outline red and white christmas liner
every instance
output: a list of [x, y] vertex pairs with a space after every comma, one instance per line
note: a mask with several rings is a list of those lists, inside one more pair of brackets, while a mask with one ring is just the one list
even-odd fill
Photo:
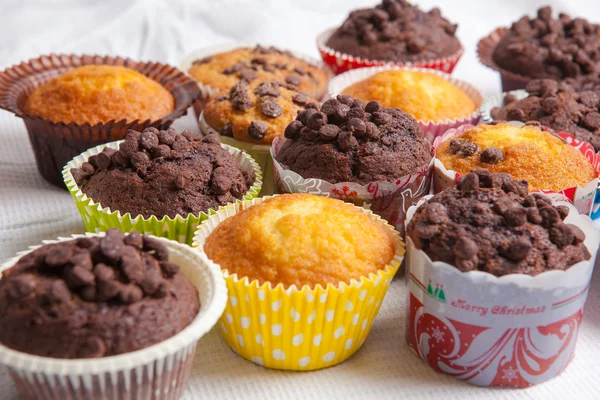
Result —
[[352, 69], [365, 67], [380, 66], [388, 64], [403, 67], [405, 66], [410, 67], [427, 68], [442, 71], [451, 74], [464, 52], [463, 46], [457, 52], [447, 57], [431, 60], [425, 60], [417, 62], [409, 62], [405, 63], [380, 60], [371, 60], [342, 53], [327, 46], [326, 43], [337, 28], [330, 28], [320, 34], [317, 38], [317, 46], [323, 60], [333, 71], [337, 75]]
[[479, 109], [482, 104], [484, 99], [481, 93], [477, 89], [467, 82], [452, 78], [449, 74], [439, 71], [423, 68], [405, 67], [401, 67], [393, 65], [385, 65], [385, 66], [362, 68], [345, 72], [337, 76], [330, 81], [328, 89], [328, 96], [333, 98], [342, 93], [345, 89], [354, 84], [370, 77], [380, 72], [390, 70], [405, 70], [432, 73], [448, 81], [460, 89], [472, 100], [476, 107], [475, 111], [461, 118], [439, 120], [437, 121], [429, 121], [419, 120], [417, 121], [424, 136], [432, 143], [438, 137], [450, 129], [454, 129], [466, 124], [475, 125], [480, 121], [480, 113]]
[[[192, 367], [197, 341], [215, 325], [223, 312], [227, 298], [227, 289], [220, 269], [199, 252], [186, 245], [163, 238], [156, 238], [168, 247], [170, 259], [179, 265], [181, 271], [197, 289], [201, 306], [198, 314], [190, 324], [180, 332], [164, 341], [141, 350], [115, 356], [90, 359], [61, 359], [36, 356], [13, 350], [0, 344], [0, 361], [8, 370], [22, 398], [42, 400], [83, 399], [97, 400], [110, 399], [137, 400], [175, 400], [181, 397]], [[35, 246], [0, 265], [0, 272], [12, 267], [23, 256], [40, 247]], [[44, 244], [61, 242], [83, 237], [104, 236], [104, 233], [96, 234], [87, 233], [45, 242]]]
[[381, 181], [364, 184], [352, 182], [346, 182], [334, 184], [321, 179], [311, 178], [307, 179], [279, 163], [276, 158], [277, 153], [287, 139], [283, 136], [274, 140], [270, 151], [273, 161], [275, 183], [279, 193], [306, 193], [339, 199], [368, 209], [385, 219], [404, 236], [404, 223], [406, 212], [410, 206], [423, 196], [429, 194], [431, 186], [431, 171], [434, 163], [434, 159], [413, 173], [399, 178], [392, 182]]
[[[241, 48], [252, 48], [258, 45], [269, 46], [261, 43], [232, 43], [210, 46], [197, 50], [185, 55], [182, 59], [179, 65], [179, 69], [184, 72], [189, 76], [189, 71], [194, 61], [213, 55], [231, 51]], [[200, 90], [201, 94], [198, 100], [194, 104], [194, 110], [198, 118], [211, 97], [219, 94], [221, 90], [204, 83], [196, 81]], [[328, 72], [330, 78], [334, 76], [330, 68], [326, 64], [319, 60], [310, 56], [295, 51], [291, 51], [294, 56], [316, 67], [324, 70]], [[326, 88], [323, 86], [323, 93], [319, 96], [315, 99], [319, 101], [321, 96], [326, 93]]]
[[[417, 249], [411, 239], [407, 238], [407, 281], [409, 285], [407, 336], [409, 347], [435, 370], [479, 386], [497, 386], [528, 387], [558, 376], [573, 358], [597, 251], [600, 241], [600, 234], [589, 217], [579, 214], [569, 202], [552, 200], [555, 205], [567, 205], [571, 210], [564, 222], [576, 225], [584, 231], [586, 238], [584, 243], [592, 255], [590, 260], [580, 262], [565, 270], [553, 270], [535, 276], [512, 274], [500, 277], [481, 271], [462, 272], [452, 265], [440, 261], [432, 262], [425, 252]], [[425, 202], [425, 198], [408, 210], [407, 224], [418, 207]]]
[[[598, 188], [599, 178], [595, 178], [584, 186], [580, 187], [572, 187], [563, 189], [559, 193], [567, 198], [575, 207], [580, 213], [588, 216], [592, 214], [595, 199]], [[461, 174], [453, 170], [448, 170], [439, 159], [436, 158], [434, 163], [432, 185], [434, 194], [456, 184]], [[577, 140], [571, 133], [561, 132], [557, 134], [570, 145], [574, 147], [583, 154], [592, 165], [600, 177], [600, 156], [589, 143]], [[433, 146], [436, 150], [441, 143], [454, 137], [472, 128], [472, 125], [464, 125], [456, 129], [448, 130], [443, 136], [439, 137], [434, 141]], [[549, 194], [555, 192], [543, 190], [543, 192]]]

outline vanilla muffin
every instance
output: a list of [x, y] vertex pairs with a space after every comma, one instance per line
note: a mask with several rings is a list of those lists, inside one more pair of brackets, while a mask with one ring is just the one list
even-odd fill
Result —
[[465, 117], [474, 112], [477, 107], [471, 98], [460, 88], [437, 74], [428, 72], [405, 70], [388, 70], [377, 73], [346, 88], [342, 93], [367, 102], [373, 100], [379, 101], [385, 107], [401, 109], [418, 120], [425, 121], [437, 121], [447, 119], [455, 119]]
[[265, 81], [255, 80], [249, 84], [244, 81], [240, 81], [232, 87], [228, 94], [223, 94], [212, 99], [204, 108], [203, 117], [207, 124], [222, 135], [232, 137], [241, 141], [259, 144], [269, 144], [277, 137], [283, 135], [287, 125], [295, 119], [299, 111], [309, 108], [317, 108], [315, 102], [306, 94], [297, 90], [293, 85], [285, 84], [278, 81]]
[[24, 108], [26, 112], [54, 122], [74, 123], [81, 124], [88, 123], [92, 125], [99, 123], [106, 123], [113, 120], [140, 121], [150, 120], [154, 121], [163, 118], [174, 110], [175, 100], [169, 91], [160, 84], [136, 71], [122, 66], [100, 65], [87, 65], [70, 70], [35, 89], [27, 99]]
[[560, 191], [569, 187], [583, 186], [598, 176], [591, 163], [578, 150], [562, 141], [559, 137], [541, 129], [538, 124], [531, 124], [519, 127], [504, 123], [477, 126], [441, 143], [437, 149], [436, 156], [448, 170], [454, 170], [461, 174], [466, 174], [475, 169], [483, 168], [493, 172], [509, 173], [514, 179], [528, 180], [530, 191], [541, 190]]
[[249, 281], [257, 280], [261, 285], [268, 281], [274, 286], [281, 284], [287, 288], [294, 284], [298, 287], [307, 286], [314, 288], [318, 285], [325, 287], [329, 284], [336, 286], [343, 282], [349, 283], [353, 279], [359, 279], [386, 267], [392, 260], [396, 252], [395, 243], [382, 227], [367, 217], [364, 212], [339, 200], [307, 194], [287, 194], [271, 198], [238, 213], [220, 223], [208, 238], [204, 246], [207, 256], [231, 274], [237, 274], [239, 279], [247, 277]]
[[329, 76], [326, 70], [317, 67], [292, 55], [289, 51], [285, 51], [272, 47], [264, 47], [259, 45], [253, 48], [240, 48], [230, 51], [213, 55], [193, 62], [189, 74], [198, 82], [223, 91], [227, 91], [237, 83], [243, 81], [250, 83], [255, 81], [278, 80], [294, 86], [298, 89], [312, 96], [321, 97], [325, 91]]

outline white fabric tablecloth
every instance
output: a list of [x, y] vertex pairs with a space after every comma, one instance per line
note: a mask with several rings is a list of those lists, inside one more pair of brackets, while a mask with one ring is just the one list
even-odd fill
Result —
[[[157, 60], [177, 65], [184, 54], [204, 46], [235, 41], [258, 42], [272, 44], [318, 56], [314, 39], [319, 32], [342, 21], [350, 9], [373, 4], [376, 0], [169, 0], [81, 0], [1, 0], [0, 5], [0, 66], [4, 67], [43, 54], [53, 52], [121, 55], [141, 60]], [[589, 296], [575, 360], [559, 378], [526, 390], [477, 388], [436, 373], [409, 351], [405, 342], [405, 281], [399, 278], [393, 282], [369, 338], [358, 353], [345, 363], [329, 369], [306, 373], [289, 373], [261, 368], [236, 356], [214, 330], [200, 340], [193, 371], [183, 399], [220, 398], [250, 399], [261, 398], [334, 398], [481, 399], [600, 399], [600, 376], [597, 369], [600, 356], [600, 271], [596, 271]], [[38, 174], [23, 122], [8, 113], [0, 111], [0, 261], [40, 241], [83, 231], [83, 227], [70, 194], [46, 184]], [[497, 26], [508, 24], [526, 12], [532, 14], [541, 3], [549, 3], [563, 11], [600, 20], [600, 4], [595, 0], [582, 1], [492, 0], [428, 0], [419, 2], [425, 10], [437, 4], [451, 20], [459, 23], [458, 34], [466, 51], [455, 72], [457, 77], [470, 81], [488, 95], [500, 91], [499, 76], [478, 63], [475, 53], [476, 41]], [[0, 400], [16, 398], [16, 391], [5, 370], [0, 369]], [[195, 128], [195, 121], [189, 116], [176, 122], [176, 129]]]

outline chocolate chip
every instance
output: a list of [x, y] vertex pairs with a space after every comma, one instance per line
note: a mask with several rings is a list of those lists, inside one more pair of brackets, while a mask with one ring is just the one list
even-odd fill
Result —
[[587, 107], [591, 108], [595, 108], [597, 107], [599, 102], [600, 102], [600, 98], [597, 93], [598, 92], [590, 91], [584, 91], [579, 94], [579, 101], [584, 105]]
[[145, 171], [149, 165], [150, 163], [150, 159], [148, 155], [146, 153], [142, 152], [136, 152], [131, 156], [130, 161], [133, 166], [139, 171]]
[[59, 243], [49, 248], [47, 253], [45, 257], [45, 263], [50, 267], [61, 267], [69, 262], [73, 254], [73, 248], [67, 243]]
[[122, 232], [116, 229], [109, 229], [106, 233], [105, 237], [100, 239], [100, 249], [103, 255], [110, 260], [115, 261], [120, 260], [121, 256], [121, 251], [124, 246], [124, 236]]
[[96, 299], [96, 287], [94, 286], [85, 286], [79, 290], [79, 296], [80, 296], [82, 300], [89, 302], [94, 302]]
[[120, 166], [124, 168], [126, 168], [130, 166], [131, 165], [129, 159], [130, 158], [125, 157], [121, 151], [118, 151], [113, 154], [111, 158], [111, 162], [116, 166]]
[[597, 112], [590, 112], [585, 115], [585, 116], [582, 122], [584, 126], [591, 130], [595, 130], [600, 128], [600, 114]]
[[96, 301], [108, 301], [112, 299], [118, 295], [120, 291], [120, 282], [113, 280], [108, 280], [98, 279], [96, 287]]
[[8, 293], [11, 298], [17, 299], [25, 297], [34, 292], [37, 285], [36, 279], [33, 275], [29, 274], [22, 274], [11, 280], [12, 284], [13, 285], [9, 286]]
[[449, 219], [446, 207], [442, 204], [435, 202], [429, 202], [425, 207], [424, 212], [428, 221], [433, 224], [440, 224], [445, 223], [449, 221]]
[[516, 96], [510, 93], [505, 95], [503, 101], [503, 105], [507, 105], [511, 103], [515, 102], [518, 100]]
[[168, 261], [164, 261], [159, 263], [162, 271], [165, 278], [171, 278], [178, 272], [180, 268], [177, 264]]
[[188, 173], [184, 172], [179, 172], [176, 176], [174, 182], [176, 188], [180, 190], [182, 190], [186, 188], [191, 183], [192, 179], [192, 178]]
[[221, 135], [229, 137], [233, 137], [233, 130], [232, 123], [227, 121], [219, 131]]
[[120, 287], [119, 298], [124, 304], [133, 304], [138, 302], [142, 300], [143, 296], [143, 292], [138, 286], [133, 284], [123, 285]]
[[285, 80], [286, 82], [295, 86], [297, 86], [301, 84], [302, 82], [302, 78], [299, 76], [295, 74], [291, 74], [287, 76], [286, 75]]
[[251, 69], [245, 69], [241, 71], [240, 76], [241, 79], [247, 82], [251, 82], [252, 80], [256, 79], [258, 75], [257, 72]]
[[300, 121], [303, 125], [307, 125], [307, 121], [310, 116], [318, 111], [314, 109], [306, 109], [299, 112], [298, 113], [296, 120]]
[[225, 167], [217, 167], [213, 172], [212, 178], [211, 189], [215, 194], [220, 195], [227, 193], [231, 187], [233, 183], [231, 179], [227, 174]]
[[139, 151], [139, 144], [137, 140], [133, 141], [134, 140], [126, 140], [119, 145], [119, 150], [126, 158], [130, 158], [135, 153]]
[[161, 130], [157, 135], [159, 142], [159, 144], [163, 144], [169, 146], [173, 145], [174, 141], [175, 143], [176, 134], [172, 132], [164, 130]]
[[528, 192], [528, 183], [526, 180], [516, 181], [512, 181], [509, 174], [505, 179], [500, 185], [503, 190], [508, 193], [513, 193], [517, 194], [521, 196], [526, 196]]
[[208, 56], [198, 60], [196, 60], [192, 63], [194, 64], [205, 64], [211, 62], [213, 58], [212, 56]]
[[520, 261], [526, 258], [533, 246], [531, 242], [528, 238], [524, 237], [514, 237], [509, 243], [506, 249], [502, 250], [502, 255], [507, 258], [514, 261]]
[[350, 120], [354, 118], [357, 118], [361, 120], [365, 120], [366, 114], [363, 108], [356, 106], [352, 106], [348, 112], [346, 116], [348, 120]]
[[303, 126], [302, 122], [298, 121], [299, 120], [295, 120], [288, 124], [288, 125], [285, 130], [284, 133], [285, 138], [293, 140], [297, 139], [300, 135], [300, 130], [301, 130]]
[[439, 225], [432, 224], [428, 224], [424, 222], [419, 222], [414, 225], [414, 227], [415, 231], [420, 238], [425, 239], [430, 239], [434, 236], [439, 232]]
[[302, 106], [306, 104], [308, 101], [309, 100], [307, 96], [299, 93], [292, 95], [292, 100], [294, 103]]
[[539, 213], [542, 219], [542, 226], [548, 229], [562, 221], [558, 212], [553, 206], [547, 205], [539, 208]]
[[329, 117], [333, 116], [336, 112], [337, 108], [341, 106], [341, 103], [336, 99], [329, 99], [322, 104], [321, 108], [321, 112], [325, 113], [328, 117]]
[[322, 127], [327, 124], [328, 120], [328, 118], [326, 114], [322, 112], [316, 112], [314, 113], [313, 113], [307, 118], [306, 125], [308, 127], [315, 130], [319, 130]]
[[139, 285], [144, 293], [147, 295], [151, 295], [156, 292], [161, 282], [162, 278], [161, 274], [160, 267], [156, 261], [151, 257], [147, 256], [143, 256], [142, 260], [144, 275], [142, 279], [139, 283]]
[[319, 135], [319, 131], [306, 127], [303, 127], [300, 131], [301, 136], [306, 140], [311, 141], [315, 140]]
[[90, 271], [80, 266], [77, 265], [73, 267], [66, 269], [65, 274], [65, 280], [68, 286], [72, 289], [76, 289], [83, 286], [92, 285], [95, 283], [95, 275]]
[[129, 129], [126, 134], [125, 139], [125, 141], [133, 141], [137, 143], [141, 134], [142, 133], [131, 129]]
[[165, 297], [168, 293], [168, 286], [166, 282], [162, 281], [152, 295], [155, 298], [161, 298]]
[[505, 223], [509, 226], [520, 226], [524, 224], [527, 220], [527, 210], [516, 203], [513, 207], [508, 209], [504, 214], [504, 219]]
[[157, 135], [153, 132], [149, 131], [145, 131], [141, 133], [139, 141], [140, 146], [145, 149], [150, 150], [155, 147], [159, 145], [159, 139]]
[[172, 150], [184, 152], [186, 151], [190, 151], [191, 149], [190, 143], [185, 137], [181, 135], [177, 135], [174, 142], [172, 146]]
[[303, 67], [301, 66], [298, 66], [294, 67], [294, 72], [295, 72], [300, 75], [305, 75], [307, 74], [307, 70]]
[[494, 147], [489, 147], [487, 148], [481, 152], [480, 157], [480, 161], [484, 163], [491, 164], [496, 164], [500, 162], [504, 161], [504, 155], [501, 150], [498, 149]]
[[171, 152], [171, 148], [169, 146], [165, 145], [158, 145], [151, 150], [151, 154], [153, 158], [165, 158], [169, 157]]
[[465, 259], [471, 259], [477, 255], [479, 249], [475, 241], [470, 238], [465, 236], [460, 236], [453, 247], [453, 251], [456, 258]]
[[372, 122], [379, 126], [384, 125], [392, 121], [393, 117], [389, 114], [385, 112], [381, 111], [378, 111], [371, 114], [373, 118]]
[[226, 75], [231, 75], [236, 73], [239, 72], [246, 67], [246, 64], [242, 62], [238, 62], [228, 67], [224, 70], [221, 72]]
[[380, 102], [376, 101], [371, 101], [366, 104], [365, 109], [366, 112], [372, 114], [382, 109], [382, 105]]
[[550, 239], [558, 248], [562, 248], [568, 245], [572, 244], [575, 239], [574, 231], [567, 225], [563, 223], [558, 223], [549, 230]]
[[121, 254], [121, 268], [123, 272], [127, 278], [130, 282], [139, 282], [143, 278], [143, 274], [141, 258], [139, 251], [132, 247], [125, 247]]
[[196, 132], [192, 132], [191, 130], [187, 129], [180, 134], [190, 142], [198, 142], [202, 141], [203, 137], [204, 136], [200, 133]]
[[141, 234], [135, 231], [131, 231], [124, 239], [124, 242], [126, 245], [134, 247], [141, 250], [143, 247], [143, 239]]
[[337, 136], [338, 144], [339, 146], [342, 151], [348, 151], [357, 146], [358, 146], [358, 142], [354, 136], [349, 132], [345, 131], [343, 131], [338, 133], [338, 138]]
[[573, 235], [573, 244], [576, 245], [581, 243], [585, 241], [586, 236], [584, 232], [578, 226], [570, 224], [566, 224], [566, 225], [571, 231]]
[[467, 192], [475, 190], [479, 188], [479, 178], [477, 174], [473, 173], [469, 173], [466, 175], [461, 176], [460, 180], [459, 181], [459, 189], [464, 192]]
[[113, 280], [117, 277], [116, 276], [114, 269], [103, 263], [99, 263], [94, 266], [93, 271], [94, 275], [99, 279], [108, 280]]
[[82, 237], [84, 238], [80, 238], [76, 239], [75, 243], [77, 247], [79, 247], [83, 249], [88, 249], [94, 245], [94, 239], [86, 237]]
[[536, 207], [531, 207], [527, 209], [527, 219], [530, 223], [535, 224], [541, 224], [543, 221], [542, 217], [540, 216], [539, 211]]
[[262, 104], [261, 110], [262, 114], [268, 117], [275, 118], [276, 118], [282, 115], [283, 111], [283, 109], [280, 105], [273, 101], [267, 101]]
[[336, 125], [330, 124], [329, 124], [322, 126], [319, 130], [319, 136], [324, 140], [329, 141], [327, 140], [332, 140], [336, 138], [340, 130], [340, 128]]
[[348, 121], [347, 128], [353, 135], [357, 137], [361, 137], [365, 135], [366, 133], [366, 125], [364, 121], [358, 118], [353, 118]]
[[255, 90], [255, 94], [261, 97], [268, 97], [268, 96], [276, 98], [280, 96], [280, 92], [276, 86], [269, 82], [262, 82]]
[[513, 108], [507, 111], [507, 118], [512, 121], [519, 121], [523, 122], [524, 121], [526, 117], [524, 111], [518, 108]]
[[342, 104], [346, 105], [350, 107], [353, 104], [354, 100], [351, 96], [347, 95], [339, 95], [335, 98]]
[[59, 303], [68, 302], [71, 298], [71, 293], [66, 283], [62, 280], [55, 280], [51, 285], [49, 293], [49, 297], [50, 301]]
[[539, 8], [537, 14], [538, 18], [542, 20], [547, 22], [551, 20], [552, 16], [552, 8], [549, 6], [546, 6]]
[[207, 143], [213, 144], [220, 145], [221, 142], [218, 134], [214, 133], [210, 133], [212, 134], [205, 135], [202, 139], [202, 142]]

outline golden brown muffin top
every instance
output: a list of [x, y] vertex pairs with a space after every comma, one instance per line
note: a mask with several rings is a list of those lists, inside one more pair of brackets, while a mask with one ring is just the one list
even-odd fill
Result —
[[208, 125], [221, 133], [221, 135], [232, 137], [241, 141], [259, 144], [270, 144], [277, 137], [283, 135], [287, 125], [295, 119], [299, 111], [303, 110], [308, 107], [316, 107], [314, 101], [305, 94], [296, 90], [294, 86], [276, 81], [261, 82], [259, 79], [248, 84], [244, 81], [240, 81], [231, 88], [230, 92], [213, 98], [206, 106], [203, 111], [204, 118]]
[[480, 125], [441, 143], [436, 152], [436, 156], [446, 168], [464, 174], [479, 168], [483, 168], [493, 172], [509, 173], [514, 179], [527, 180], [531, 191], [540, 190], [560, 191], [567, 188], [586, 185], [598, 175], [593, 166], [582, 153], [556, 136], [535, 125], [515, 126], [505, 123], [499, 123], [492, 125]]
[[134, 70], [121, 66], [99, 65], [87, 65], [70, 70], [35, 89], [26, 101], [25, 108], [26, 113], [38, 115], [47, 120], [69, 123], [74, 122], [79, 124], [88, 123], [92, 125], [103, 122], [126, 120], [130, 122], [137, 120], [144, 121], [149, 120], [154, 121], [164, 117], [173, 111], [175, 102], [170, 92], [157, 82]]
[[294, 85], [300, 90], [318, 98], [324, 94], [329, 77], [326, 71], [294, 56], [288, 51], [283, 51], [273, 47], [263, 47], [259, 45], [253, 48], [240, 48], [230, 51], [213, 55], [194, 62], [189, 71], [190, 75], [197, 81], [223, 91], [227, 91], [242, 79], [246, 82], [276, 80]]
[[239, 279], [246, 277], [251, 281], [257, 280], [261, 285], [268, 281], [274, 286], [281, 283], [286, 288], [294, 284], [299, 288], [306, 285], [312, 288], [331, 284], [335, 286], [377, 272], [390, 264], [396, 252], [396, 243], [383, 227], [370, 219], [364, 212], [342, 201], [308, 194], [288, 194], [274, 197], [244, 210], [220, 223], [205, 242], [204, 250], [209, 258], [231, 274], [237, 274]]
[[407, 70], [388, 70], [377, 73], [346, 88], [342, 93], [365, 101], [378, 100], [384, 107], [393, 108], [398, 108], [406, 112], [418, 120], [425, 121], [437, 121], [445, 119], [453, 119], [465, 117], [474, 112], [477, 106], [465, 92], [455, 85], [442, 77], [433, 73]]

